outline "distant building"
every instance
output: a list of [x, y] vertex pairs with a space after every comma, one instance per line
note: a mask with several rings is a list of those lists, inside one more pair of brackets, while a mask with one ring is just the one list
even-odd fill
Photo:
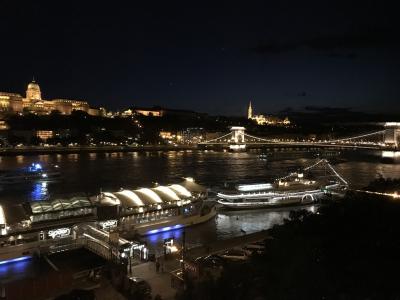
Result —
[[161, 138], [165, 141], [170, 144], [177, 143], [181, 143], [182, 141], [182, 137], [179, 133], [170, 131], [165, 131], [163, 130], [159, 132], [160, 139]]
[[188, 110], [172, 109], [164, 108], [156, 106], [156, 107], [149, 108], [137, 107], [131, 108], [126, 110], [119, 114], [123, 117], [127, 117], [135, 115], [149, 116], [153, 117], [174, 116], [181, 118], [190, 119], [197, 118], [207, 115], [193, 111]]
[[186, 128], [185, 130], [181, 131], [180, 136], [182, 136], [182, 143], [187, 144], [196, 144], [201, 142], [205, 140], [206, 135], [206, 131], [202, 128], [198, 127], [193, 127], [195, 128]]
[[36, 132], [36, 136], [44, 141], [46, 141], [50, 138], [53, 138], [54, 135], [52, 130], [37, 130]]
[[164, 113], [164, 111], [160, 108], [135, 108], [132, 110], [128, 110], [130, 111], [134, 114], [140, 114], [138, 115], [157, 117], [162, 117]]
[[8, 125], [5, 120], [0, 120], [0, 131], [4, 130], [8, 130], [9, 129]]
[[85, 101], [67, 99], [63, 99], [43, 100], [40, 87], [34, 80], [28, 84], [26, 92], [26, 97], [24, 98], [19, 94], [0, 92], [0, 112], [21, 113], [19, 112], [27, 111], [39, 114], [48, 114], [52, 111], [58, 111], [62, 114], [67, 115], [71, 114], [75, 110], [84, 111], [91, 115], [99, 115], [100, 111], [94, 108], [90, 108], [89, 104]]
[[282, 120], [281, 118], [274, 116], [266, 116], [262, 114], [256, 115], [253, 114], [253, 110], [252, 105], [250, 100], [248, 107], [247, 114], [248, 119], [254, 120], [258, 125], [282, 125], [287, 126], [291, 123], [288, 117]]
[[221, 135], [221, 133], [217, 133], [215, 134], [211, 133], [207, 133], [204, 128], [198, 127], [191, 127], [183, 130], [177, 131], [164, 131], [164, 130], [159, 132], [159, 136], [164, 140], [170, 143], [174, 142], [178, 144], [197, 144], [206, 140], [207, 136], [217, 137]]

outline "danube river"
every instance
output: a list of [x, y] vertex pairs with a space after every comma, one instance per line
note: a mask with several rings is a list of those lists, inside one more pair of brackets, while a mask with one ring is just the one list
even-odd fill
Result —
[[[177, 183], [184, 177], [193, 177], [196, 181], [209, 187], [221, 186], [226, 182], [269, 182], [274, 178], [284, 175], [298, 167], [309, 165], [316, 161], [310, 154], [306, 158], [299, 158], [299, 155], [286, 155], [266, 161], [259, 158], [259, 152], [232, 153], [226, 152], [187, 150], [182, 151], [115, 153], [58, 154], [29, 156], [16, 156], [0, 157], [0, 169], [12, 169], [21, 168], [35, 162], [41, 163], [45, 166], [58, 165], [62, 173], [62, 179], [54, 182], [38, 183], [23, 187], [19, 186], [4, 187], [0, 188], [0, 201], [24, 202], [29, 200], [38, 201], [48, 198], [55, 198], [82, 192], [90, 194], [94, 194], [100, 191], [115, 191], [122, 187], [132, 189], [142, 186], [151, 186], [156, 182], [162, 184]], [[268, 228], [279, 223], [288, 216], [288, 210], [268, 211], [258, 210], [242, 212], [220, 212], [214, 220], [202, 225], [187, 229], [187, 242], [196, 245], [209, 241], [231, 237]], [[351, 152], [336, 159], [335, 169], [355, 188], [363, 187], [379, 175], [395, 178], [400, 176], [400, 163], [383, 161], [378, 153], [369, 154], [358, 152]], [[172, 235], [178, 239], [182, 232], [177, 231], [172, 233], [166, 233], [162, 236], [153, 236], [149, 238], [150, 242], [157, 243], [161, 240]]]

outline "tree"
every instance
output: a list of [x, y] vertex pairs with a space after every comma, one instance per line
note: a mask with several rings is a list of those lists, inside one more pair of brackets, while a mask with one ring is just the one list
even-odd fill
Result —
[[30, 140], [30, 145], [41, 145], [39, 144], [43, 143], [43, 141], [40, 137], [36, 136], [32, 136]]
[[225, 269], [221, 277], [217, 282], [197, 281], [192, 289], [178, 299], [229, 299], [233, 300], [262, 299], [397, 299], [400, 292], [397, 274], [400, 267], [398, 256], [400, 248], [400, 204], [387, 197], [372, 195], [356, 194], [349, 192], [344, 199], [321, 207], [318, 215], [302, 211], [291, 214], [292, 219], [279, 226], [272, 227], [270, 234], [275, 238], [267, 241], [266, 254], [253, 256], [248, 263], [241, 265], [232, 265]]

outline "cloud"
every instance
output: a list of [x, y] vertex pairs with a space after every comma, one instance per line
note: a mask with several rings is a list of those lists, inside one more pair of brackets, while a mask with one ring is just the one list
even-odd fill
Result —
[[252, 49], [253, 52], [264, 55], [271, 54], [277, 54], [292, 51], [303, 48], [321, 52], [331, 57], [339, 57], [353, 59], [357, 57], [356, 50], [372, 48], [387, 48], [400, 46], [399, 34], [390, 30], [370, 30], [365, 32], [342, 34], [335, 34], [320, 36], [312, 38], [295, 41], [284, 42], [276, 41], [271, 41], [260, 43]]
[[304, 108], [306, 111], [322, 113], [343, 113], [351, 111], [352, 108], [350, 107], [337, 107], [319, 106], [305, 106]]

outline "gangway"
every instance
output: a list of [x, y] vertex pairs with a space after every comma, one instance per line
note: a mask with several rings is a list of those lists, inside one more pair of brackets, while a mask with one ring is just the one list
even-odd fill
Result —
[[130, 253], [130, 248], [132, 247], [133, 243], [119, 236], [117, 242], [113, 241], [110, 236], [110, 232], [105, 231], [88, 224], [85, 224], [80, 227], [82, 234], [81, 240], [84, 247], [96, 254], [108, 260], [112, 260], [114, 258], [118, 258], [121, 252], [127, 248]]

